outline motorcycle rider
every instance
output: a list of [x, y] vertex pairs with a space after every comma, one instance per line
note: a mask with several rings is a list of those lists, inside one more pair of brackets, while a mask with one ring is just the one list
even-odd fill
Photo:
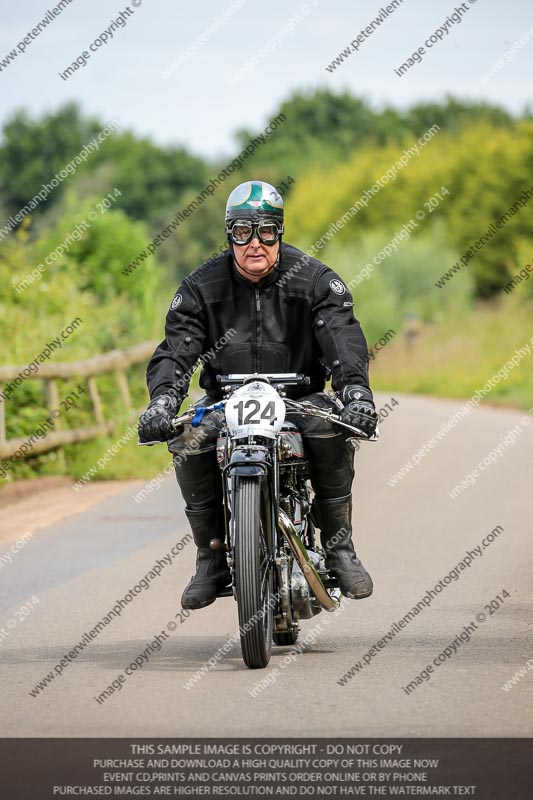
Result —
[[[139, 441], [167, 441], [197, 549], [196, 572], [182, 595], [182, 608], [197, 609], [211, 604], [231, 579], [224, 549], [210, 549], [211, 539], [225, 539], [221, 475], [216, 456], [216, 439], [224, 418], [219, 411], [205, 417], [201, 427], [173, 430], [170, 424], [186, 395], [192, 370], [201, 356], [200, 385], [207, 393], [197, 404], [211, 403], [223, 397], [215, 376], [232, 373], [303, 373], [311, 378], [308, 388], [287, 387], [287, 397], [306, 400], [339, 413], [339, 402], [323, 392], [327, 376], [331, 375], [333, 389], [342, 404], [341, 419], [372, 436], [378, 420], [368, 380], [368, 347], [359, 323], [354, 317], [352, 297], [344, 283], [332, 269], [281, 240], [284, 232], [283, 199], [272, 185], [255, 179], [238, 185], [228, 197], [225, 219], [229, 249], [189, 273], [175, 294], [166, 318], [165, 337], [148, 363], [147, 380], [151, 401], [139, 420]], [[320, 531], [328, 569], [336, 578], [343, 595], [360, 600], [372, 594], [373, 582], [355, 552], [352, 540], [352, 505], [351, 488], [354, 476], [354, 449], [347, 430], [316, 417], [289, 412], [286, 418], [298, 425], [304, 441], [314, 491], [313, 516]]]

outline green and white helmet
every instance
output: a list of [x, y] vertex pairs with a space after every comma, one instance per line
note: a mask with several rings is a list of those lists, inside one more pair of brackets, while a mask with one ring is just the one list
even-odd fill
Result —
[[226, 228], [235, 220], [249, 220], [257, 222], [267, 219], [276, 220], [281, 226], [281, 233], [283, 233], [284, 210], [282, 197], [273, 185], [262, 181], [254, 180], [242, 183], [235, 188], [228, 197], [225, 216]]

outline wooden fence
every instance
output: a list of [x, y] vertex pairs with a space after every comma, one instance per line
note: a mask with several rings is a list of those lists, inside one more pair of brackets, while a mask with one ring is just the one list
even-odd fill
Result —
[[[95, 376], [114, 373], [117, 385], [125, 410], [129, 413], [133, 412], [127, 372], [130, 366], [148, 361], [158, 342], [145, 342], [126, 350], [115, 350], [83, 361], [67, 363], [42, 364], [37, 372], [29, 375], [25, 380], [38, 380], [44, 382], [44, 390], [45, 402], [50, 414], [60, 407], [60, 392], [58, 386], [59, 381], [75, 378], [85, 380], [92, 405], [95, 424], [89, 427], [69, 430], [62, 428], [61, 419], [49, 417], [53, 424], [53, 430], [45, 436], [36, 439], [32, 444], [30, 455], [46, 452], [68, 444], [85, 441], [114, 431], [114, 424], [112, 420], [106, 420]], [[5, 403], [2, 393], [6, 382], [16, 380], [26, 367], [10, 366], [0, 366], [0, 458], [7, 458], [16, 454], [28, 438], [6, 439]]]

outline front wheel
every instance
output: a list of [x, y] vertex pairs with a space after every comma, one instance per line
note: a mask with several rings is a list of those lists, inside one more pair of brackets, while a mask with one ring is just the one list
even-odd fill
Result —
[[237, 476], [234, 491], [234, 564], [242, 656], [247, 668], [263, 668], [267, 666], [271, 657], [274, 613], [273, 602], [273, 573], [271, 559], [271, 513], [268, 490], [264, 478], [241, 476]]

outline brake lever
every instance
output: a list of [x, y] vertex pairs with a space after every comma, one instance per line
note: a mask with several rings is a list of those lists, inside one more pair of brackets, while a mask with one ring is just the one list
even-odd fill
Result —
[[201, 406], [196, 409], [196, 411], [191, 421], [191, 427], [198, 427], [201, 423], [208, 409], [204, 406]]
[[365, 441], [377, 441], [379, 438], [379, 430], [377, 427], [374, 434], [370, 437], [363, 431], [342, 421], [339, 416], [334, 413], [333, 410], [328, 410], [315, 406], [308, 401], [301, 401], [285, 400], [286, 404], [304, 412], [321, 418], [343, 427], [353, 433], [357, 434], [357, 437]]
[[[205, 414], [215, 410], [220, 410], [224, 408], [224, 401], [219, 401], [219, 402], [210, 406], [190, 407], [185, 413], [178, 417], [174, 417], [170, 422], [171, 426], [176, 430], [182, 424], [190, 421], [193, 427], [198, 427], [201, 423]], [[154, 446], [152, 445], [166, 443], [158, 440], [147, 442], [141, 442], [138, 438], [137, 445], [140, 446]]]
[[220, 401], [210, 406], [204, 406], [192, 407], [184, 414], [179, 417], [175, 417], [171, 422], [172, 427], [177, 428], [184, 422], [190, 422], [192, 427], [198, 427], [202, 422], [205, 415], [210, 413], [213, 411], [219, 411], [223, 409], [225, 404], [224, 401]]

